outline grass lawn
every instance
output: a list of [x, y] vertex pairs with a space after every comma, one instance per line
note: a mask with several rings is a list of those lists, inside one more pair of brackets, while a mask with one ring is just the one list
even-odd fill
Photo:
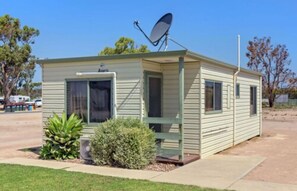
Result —
[[110, 177], [97, 175], [73, 172], [68, 172], [64, 170], [56, 170], [38, 167], [33, 167], [16, 165], [0, 164], [0, 191], [9, 190], [27, 190], [25, 191], [34, 190], [61, 190], [65, 191], [72, 190], [97, 190], [112, 191], [116, 190], [127, 191], [146, 191], [150, 190], [155, 191], [168, 190], [179, 191], [210, 191], [216, 189], [211, 189], [201, 188], [194, 186], [179, 185], [175, 184], [157, 183], [148, 181], [127, 179]]

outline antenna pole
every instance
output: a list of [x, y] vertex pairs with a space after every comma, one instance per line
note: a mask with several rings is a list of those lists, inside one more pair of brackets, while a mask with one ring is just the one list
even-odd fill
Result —
[[161, 44], [158, 50], [158, 53], [160, 51], [165, 41], [165, 39], [164, 39]]
[[164, 51], [166, 51], [168, 47], [168, 41], [169, 37], [168, 36], [168, 32], [165, 36], [165, 40], [164, 38], [165, 43], [165, 47]]
[[241, 65], [240, 60], [240, 35], [238, 35], [237, 38], [237, 52], [238, 50], [237, 54], [237, 58], [238, 70], [240, 69], [240, 63]]

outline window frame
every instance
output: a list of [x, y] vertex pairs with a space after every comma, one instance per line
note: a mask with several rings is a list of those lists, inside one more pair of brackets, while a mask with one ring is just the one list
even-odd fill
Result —
[[[258, 106], [257, 99], [257, 86], [250, 86], [250, 114], [251, 118], [253, 116], [257, 116], [258, 111], [257, 106]], [[253, 106], [251, 103], [253, 97]], [[251, 90], [253, 89], [253, 96]], [[254, 106], [255, 108], [255, 114], [254, 111]]]
[[110, 109], [111, 113], [110, 118], [113, 118], [114, 116], [114, 109], [113, 104], [114, 106], [114, 99], [113, 101], [114, 95], [113, 97], [114, 89], [113, 91], [114, 82], [113, 78], [81, 78], [77, 79], [77, 78], [75, 79], [65, 79], [65, 85], [64, 102], [65, 100], [64, 106], [66, 114], [66, 116], [68, 112], [67, 109], [68, 108], [67, 105], [68, 100], [67, 93], [67, 83], [69, 82], [82, 81], [87, 82], [87, 122], [83, 122], [87, 125], [85, 126], [93, 126], [99, 124], [103, 122], [90, 122], [90, 83], [88, 82], [93, 81], [97, 81], [95, 82], [102, 81], [110, 81], [111, 84], [110, 89]]
[[[204, 106], [205, 114], [222, 113], [223, 111], [223, 83], [222, 81], [210, 80], [205, 80], [204, 87], [205, 91], [204, 98], [204, 103], [205, 101]], [[213, 97], [213, 110], [209, 111], [206, 111], [206, 83], [208, 82], [213, 83], [214, 92]], [[215, 100], [216, 90], [215, 85], [216, 83], [221, 85], [221, 106], [220, 110], [216, 110], [215, 107], [216, 103], [215, 105]]]
[[147, 117], [148, 117], [149, 109], [149, 78], [152, 77], [159, 78], [161, 81], [161, 116], [163, 116], [163, 97], [164, 99], [163, 90], [163, 74], [161, 72], [157, 72], [149, 71], [145, 70], [144, 73], [144, 103], [145, 101], [144, 108], [144, 116]]
[[[236, 83], [235, 93], [236, 92], [236, 99], [239, 99], [240, 98], [240, 83]], [[237, 92], [238, 89], [238, 92]], [[238, 94], [237, 94], [238, 93]]]

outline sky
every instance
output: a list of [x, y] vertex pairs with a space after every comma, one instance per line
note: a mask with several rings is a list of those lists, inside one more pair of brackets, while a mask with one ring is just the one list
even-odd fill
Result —
[[[291, 0], [217, 0], [209, 0], [205, 1], [193, 0], [172, 0], [128, 1], [72, 0], [49, 1], [31, 0], [22, 1], [16, 0], [0, 0], [0, 16], [7, 14], [20, 20], [22, 25], [27, 25], [40, 30], [40, 35], [36, 38], [32, 54], [39, 58], [63, 58], [72, 57], [95, 56], [106, 46], [112, 46], [122, 36], [129, 37], [135, 40], [136, 44], [146, 44], [151, 51], [157, 51], [158, 47], [151, 46], [141, 33], [133, 27], [133, 21], [138, 19], [143, 30], [149, 34], [156, 21], [163, 15], [169, 12], [173, 14], [173, 21], [170, 31], [170, 37], [189, 49], [197, 53], [235, 65], [237, 61], [237, 35], [241, 34], [241, 66], [246, 67], [247, 60], [246, 56], [248, 41], [255, 37], [271, 37], [272, 44], [285, 44], [289, 51], [292, 62], [290, 68], [297, 73], [297, 0]], [[38, 66], [33, 82], [41, 82], [41, 70]], [[168, 50], [183, 49], [170, 42]]]

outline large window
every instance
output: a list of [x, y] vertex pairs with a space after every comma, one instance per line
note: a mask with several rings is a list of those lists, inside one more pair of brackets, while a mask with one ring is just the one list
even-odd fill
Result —
[[250, 89], [250, 114], [253, 115], [257, 114], [257, 87], [253, 86], [251, 86]]
[[67, 81], [67, 115], [69, 116], [73, 113], [75, 113], [87, 123], [96, 123], [103, 122], [110, 118], [111, 118], [111, 80], [106, 80], [102, 81]]
[[205, 110], [206, 112], [211, 111], [221, 111], [222, 109], [222, 84], [221, 82], [207, 81], [205, 83]]

